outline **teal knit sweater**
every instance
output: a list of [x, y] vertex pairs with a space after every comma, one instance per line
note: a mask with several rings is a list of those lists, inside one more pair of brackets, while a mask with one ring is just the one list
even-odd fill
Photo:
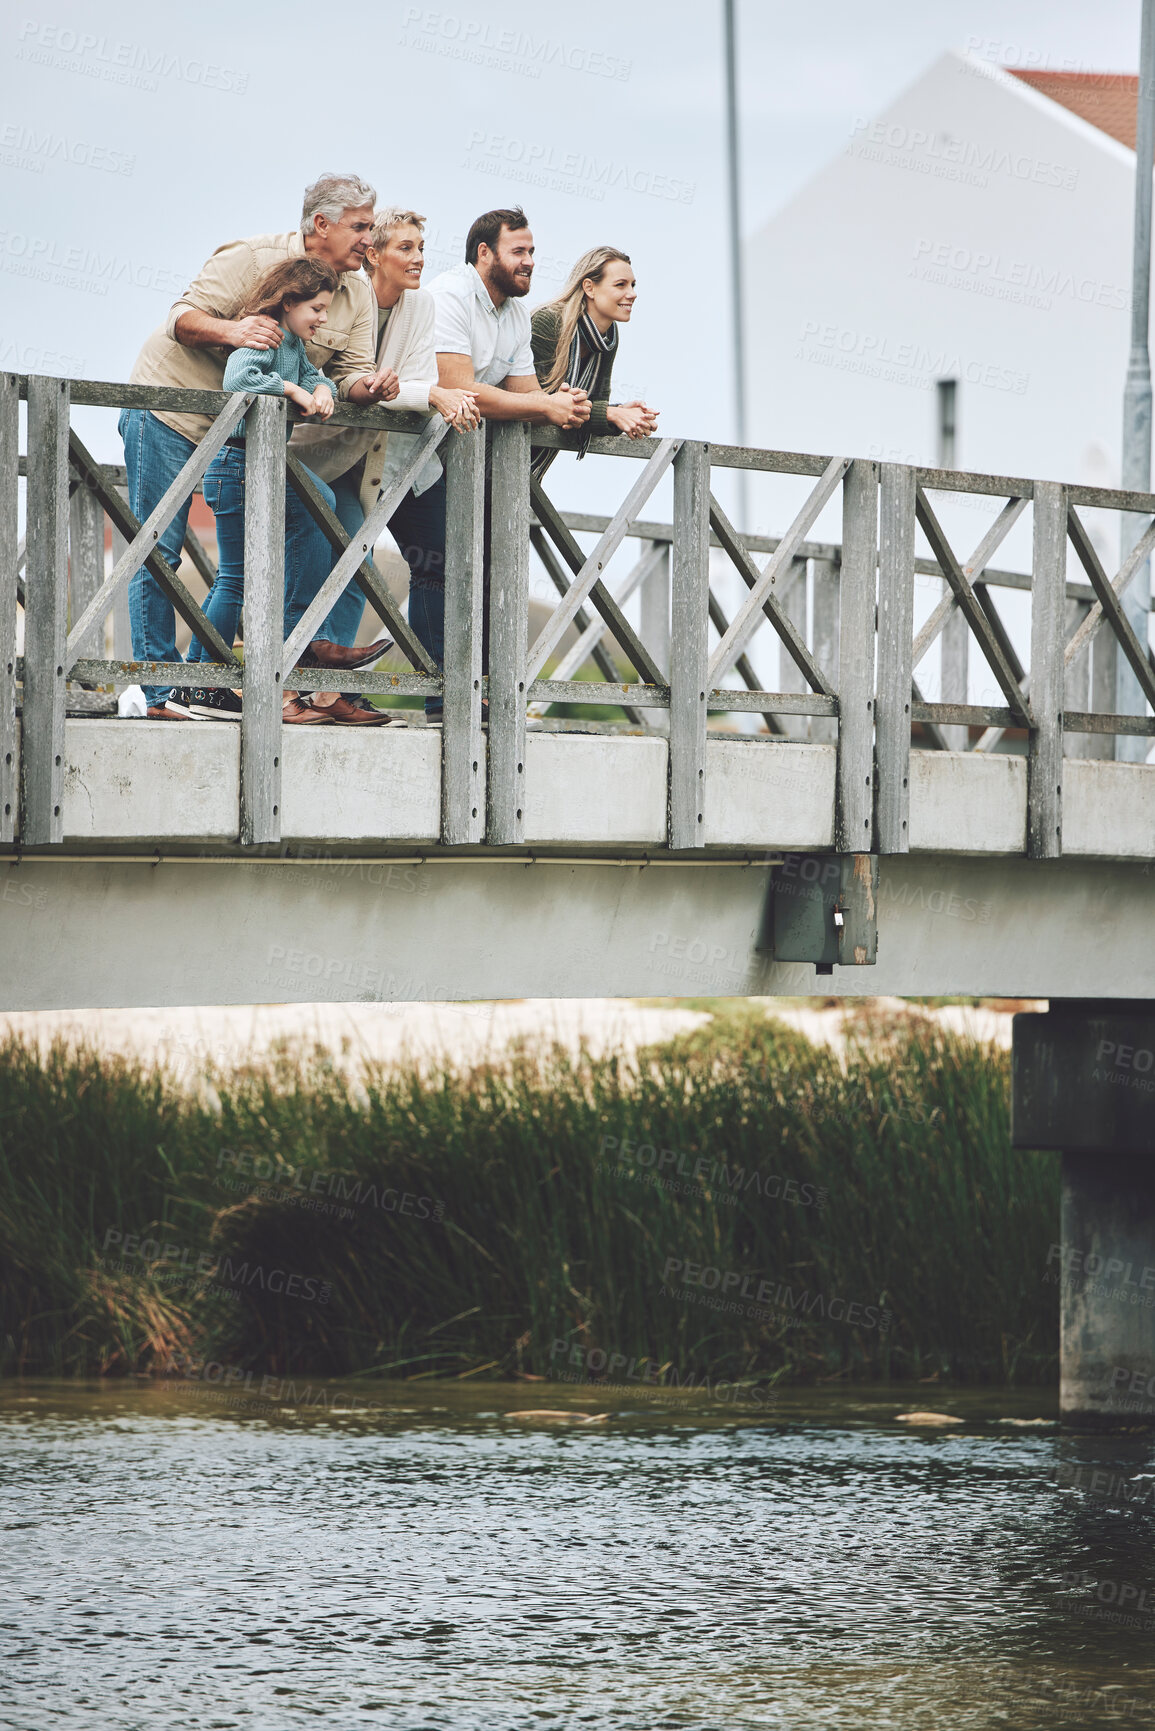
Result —
[[[333, 385], [309, 360], [302, 339], [282, 328], [284, 332], [281, 343], [276, 349], [260, 350], [242, 347], [232, 351], [226, 364], [222, 386], [225, 392], [250, 392], [259, 394], [284, 395], [285, 382], [294, 383], [311, 393], [321, 384], [328, 388], [336, 401], [337, 393]], [[244, 435], [244, 422], [233, 436]]]

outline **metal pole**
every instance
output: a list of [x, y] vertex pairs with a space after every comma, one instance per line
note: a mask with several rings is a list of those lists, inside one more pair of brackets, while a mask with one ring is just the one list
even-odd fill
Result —
[[[1148, 339], [1151, 256], [1152, 170], [1155, 159], [1155, 0], [1143, 0], [1137, 102], [1131, 345], [1124, 396], [1121, 486], [1126, 490], [1149, 491], [1151, 482], [1152, 388]], [[1147, 644], [1150, 606], [1150, 566], [1145, 563], [1126, 592], [1123, 605], [1141, 643]], [[1119, 713], [1142, 714], [1146, 707], [1136, 678], [1122, 655], [1116, 655], [1116, 706]], [[1148, 749], [1147, 739], [1116, 736], [1116, 758], [1144, 762]], [[1121, 519], [1121, 552], [1124, 559], [1139, 537], [1142, 525], [1139, 515], [1126, 512]]]
[[[739, 165], [735, 0], [723, 0], [726, 80], [726, 111], [731, 264], [732, 332], [736, 442], [744, 446], [747, 441], [745, 382], [745, 357]], [[751, 527], [748, 511], [748, 480], [746, 471], [735, 471], [737, 495], [737, 528], [749, 531]]]
[[936, 392], [938, 412], [937, 441], [937, 463], [940, 468], [953, 469], [956, 465], [957, 399], [957, 380], [943, 377], [936, 380]]

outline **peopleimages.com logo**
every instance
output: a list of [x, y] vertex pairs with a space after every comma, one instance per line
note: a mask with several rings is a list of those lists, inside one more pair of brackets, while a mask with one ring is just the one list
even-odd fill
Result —
[[929, 347], [913, 340], [895, 338], [890, 335], [807, 318], [802, 325], [794, 358], [922, 389], [929, 389], [940, 378], [954, 378], [975, 386], [1023, 395], [1029, 387], [1030, 374], [988, 359], [966, 356], [954, 347]]
[[[694, 1186], [709, 1185], [724, 1193], [720, 1199], [729, 1201], [752, 1190], [759, 1196], [807, 1206], [824, 1206], [828, 1196], [825, 1188], [759, 1169], [748, 1170], [741, 1165], [715, 1160], [710, 1155], [696, 1156], [690, 1151], [662, 1148], [652, 1143], [607, 1135], [602, 1137], [599, 1148], [599, 1159], [615, 1176], [631, 1173], [634, 1169], [622, 1163], [635, 1160], [641, 1168], [653, 1168], [660, 1184], [667, 1184], [663, 1176], [670, 1167], [672, 1176], [692, 1180], [691, 1184], [681, 1187], [705, 1196], [706, 1191]], [[619, 1165], [611, 1168], [604, 1158], [607, 1152], [618, 1154]]]
[[[1121, 1288], [1134, 1293], [1136, 1302], [1140, 1301], [1143, 1293], [1155, 1293], [1155, 1266], [1145, 1264], [1134, 1279], [1139, 1264], [1116, 1257], [1106, 1257], [1095, 1251], [1085, 1252], [1073, 1247], [1066, 1247], [1059, 1243], [1052, 1243], [1049, 1248], [1047, 1266], [1057, 1262], [1069, 1281], [1080, 1279], [1102, 1279], [1108, 1281], [1121, 1276]], [[1145, 1301], [1149, 1306], [1155, 1303], [1155, 1297]]]
[[409, 6], [403, 18], [400, 45], [496, 70], [512, 72], [536, 79], [546, 66], [621, 81], [629, 79], [633, 63], [604, 50], [515, 28], [496, 25], [488, 20], [466, 17], [439, 9]]
[[524, 139], [500, 132], [477, 128], [470, 135], [462, 167], [493, 174], [525, 184], [573, 194], [602, 202], [608, 191], [627, 191], [685, 204], [693, 203], [697, 185], [637, 163], [572, 151], [559, 151], [550, 140]]
[[27, 63], [79, 74], [149, 92], [156, 92], [163, 77], [227, 93], [244, 94], [249, 75], [213, 61], [180, 54], [160, 46], [123, 40], [50, 22], [25, 19], [18, 30], [17, 58]]
[[[234, 1293], [242, 1289], [263, 1291], [293, 1299], [327, 1304], [332, 1290], [331, 1283], [320, 1277], [264, 1265], [224, 1253], [202, 1250], [138, 1233], [125, 1234], [117, 1228], [108, 1228], [105, 1234], [98, 1263], [105, 1272], [138, 1272], [147, 1267], [163, 1285], [186, 1285], [189, 1290], [199, 1289], [202, 1293], [211, 1289]], [[105, 1253], [115, 1251], [115, 1260]]]
[[1131, 292], [1123, 286], [1092, 276], [1078, 274], [1052, 263], [1042, 264], [965, 245], [923, 237], [916, 241], [909, 273], [914, 278], [1048, 311], [1055, 300], [1063, 298], [1112, 310], [1129, 310]]
[[368, 1398], [359, 1390], [353, 1397], [346, 1391], [311, 1383], [298, 1384], [295, 1380], [179, 1351], [173, 1351], [157, 1361], [154, 1368], [161, 1377], [181, 1378], [176, 1391], [211, 1400], [240, 1411], [284, 1411], [288, 1406], [332, 1412], [336, 1410], [352, 1416], [389, 1411], [388, 1405]]
[[[663, 1276], [663, 1294], [754, 1320], [775, 1320], [775, 1312], [788, 1311], [798, 1326], [798, 1318], [829, 1320], [888, 1332], [894, 1316], [888, 1309], [803, 1288], [796, 1291], [793, 1285], [671, 1257], [666, 1260]], [[701, 1298], [685, 1289], [695, 1287], [712, 1296]], [[675, 1284], [680, 1280], [684, 1290], [679, 1293]]]
[[992, 175], [1073, 192], [1078, 185], [1079, 170], [1054, 161], [1006, 149], [993, 143], [957, 137], [944, 130], [907, 126], [897, 121], [857, 119], [845, 152], [860, 159], [986, 188]]
[[[684, 1370], [670, 1362], [663, 1364], [650, 1355], [633, 1355], [597, 1347], [589, 1348], [565, 1338], [555, 1338], [550, 1350], [551, 1380], [575, 1383], [601, 1392], [626, 1392], [643, 1396], [660, 1390], [692, 1393], [734, 1403], [745, 1401], [764, 1406], [778, 1399], [770, 1385], [724, 1379], [711, 1381], [710, 1374]], [[569, 1369], [553, 1369], [559, 1357]]]
[[[262, 1181], [263, 1187], [255, 1192], [265, 1200], [307, 1204], [316, 1196], [336, 1197], [340, 1201], [379, 1209], [384, 1212], [440, 1222], [444, 1217], [444, 1204], [437, 1199], [353, 1178], [350, 1174], [300, 1166], [282, 1165], [270, 1158], [225, 1148], [220, 1149], [216, 1163], [218, 1172], [223, 1165], [230, 1165], [242, 1176], [235, 1182], [224, 1181], [232, 1188], [250, 1188], [249, 1177]], [[352, 1209], [341, 1208], [341, 1217], [351, 1217]]]
[[106, 297], [111, 286], [143, 288], [176, 295], [183, 293], [189, 279], [187, 274], [164, 267], [143, 258], [104, 252], [83, 246], [63, 243], [59, 238], [0, 228], [0, 270], [92, 294]]
[[42, 172], [46, 163], [56, 161], [105, 172], [131, 176], [135, 170], [136, 157], [112, 147], [54, 131], [17, 123], [9, 123], [0, 127], [0, 165]]

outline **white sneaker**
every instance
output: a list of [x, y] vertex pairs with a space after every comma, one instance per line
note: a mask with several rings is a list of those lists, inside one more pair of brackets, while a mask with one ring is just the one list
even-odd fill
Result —
[[117, 702], [117, 714], [123, 718], [144, 718], [147, 711], [147, 705], [143, 689], [138, 685], [131, 685], [120, 693]]

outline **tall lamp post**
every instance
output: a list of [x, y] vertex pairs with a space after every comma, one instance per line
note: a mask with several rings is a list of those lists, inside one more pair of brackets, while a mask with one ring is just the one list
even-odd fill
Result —
[[[1148, 338], [1151, 262], [1152, 175], [1155, 158], [1155, 0], [1142, 0], [1140, 59], [1137, 99], [1131, 343], [1124, 397], [1121, 486], [1126, 490], [1151, 491], [1152, 420], [1152, 386]], [[1150, 605], [1150, 566], [1145, 563], [1133, 580], [1124, 597], [1125, 611], [1142, 645], [1147, 646]], [[1143, 714], [1145, 706], [1141, 688], [1125, 658], [1116, 649], [1115, 698], [1118, 713]], [[1132, 761], [1144, 761], [1149, 747], [1148, 738], [1118, 735], [1115, 757]], [[1136, 513], [1124, 513], [1121, 520], [1121, 549], [1124, 559], [1139, 538], [1142, 525]]]
[[[742, 446], [747, 442], [745, 382], [745, 356], [742, 270], [735, 6], [737, 0], [723, 0], [726, 84], [726, 109], [732, 312], [732, 341], [736, 442]], [[739, 529], [748, 531], [751, 526], [748, 519], [748, 481], [746, 471], [738, 470], [736, 474]]]

